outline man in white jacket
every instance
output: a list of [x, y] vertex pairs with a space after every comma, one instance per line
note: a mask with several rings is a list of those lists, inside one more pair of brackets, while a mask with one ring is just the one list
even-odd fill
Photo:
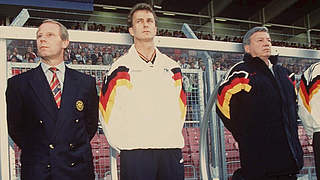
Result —
[[148, 4], [142, 3], [133, 7], [128, 17], [128, 24], [130, 35], [133, 36], [134, 43], [126, 54], [121, 57], [114, 63], [109, 71], [101, 92], [99, 108], [104, 120], [102, 123], [109, 144], [120, 151], [120, 176], [121, 180], [156, 180], [160, 179], [175, 180], [184, 180], [184, 168], [181, 150], [184, 145], [184, 141], [182, 133], [186, 112], [186, 96], [182, 86], [182, 76], [180, 67], [176, 62], [160, 52], [155, 46], [154, 39], [157, 31], [156, 20], [156, 16], [152, 8]]
[[298, 109], [299, 107], [298, 113], [301, 120], [308, 136], [312, 138], [312, 142], [315, 160], [315, 163], [317, 178], [320, 179], [320, 109], [320, 68], [320, 63], [315, 63], [308, 68], [303, 74], [301, 78], [298, 99]]

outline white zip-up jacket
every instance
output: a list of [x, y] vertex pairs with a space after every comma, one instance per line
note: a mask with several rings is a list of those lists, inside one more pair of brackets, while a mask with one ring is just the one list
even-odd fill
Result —
[[181, 69], [177, 63], [156, 49], [156, 57], [154, 63], [144, 61], [141, 59], [133, 44], [127, 54], [123, 55], [112, 65], [104, 84], [101, 92], [99, 110], [104, 119], [102, 125], [108, 141], [110, 145], [119, 150], [148, 149], [181, 148], [184, 146], [184, 139], [182, 133], [186, 112], [186, 96], [182, 86], [182, 80]]
[[302, 122], [307, 134], [311, 137], [312, 137], [313, 133], [316, 132], [320, 132], [320, 77], [320, 63], [315, 63], [308, 68], [301, 77], [298, 98], [298, 112], [299, 116], [302, 121]]

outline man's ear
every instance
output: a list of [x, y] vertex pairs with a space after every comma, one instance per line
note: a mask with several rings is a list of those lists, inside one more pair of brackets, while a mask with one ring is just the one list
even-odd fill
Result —
[[65, 40], [64, 42], [63, 40], [63, 47], [64, 49], [68, 47], [69, 43], [69, 40]]
[[129, 31], [130, 35], [133, 36], [134, 36], [133, 28], [131, 27], [130, 26]]
[[250, 50], [249, 45], [245, 45], [244, 48], [245, 52], [250, 54]]

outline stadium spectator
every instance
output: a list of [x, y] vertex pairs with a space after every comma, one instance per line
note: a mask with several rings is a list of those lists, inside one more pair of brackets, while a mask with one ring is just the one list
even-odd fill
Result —
[[18, 56], [12, 55], [9, 61], [14, 62], [22, 62], [16, 57]]
[[24, 61], [23, 60], [23, 56], [19, 53], [18, 48], [15, 47], [13, 50], [12, 54], [18, 58], [16, 59], [20, 62]]
[[245, 180], [297, 180], [296, 176], [303, 165], [303, 152], [298, 138], [297, 125], [296, 97], [294, 85], [288, 78], [288, 71], [281, 66], [277, 65], [277, 57], [271, 56], [271, 40], [267, 28], [263, 27], [254, 27], [247, 32], [243, 39], [243, 43], [245, 51], [243, 62], [230, 69], [225, 79], [219, 88], [218, 92], [217, 113], [222, 120], [225, 126], [232, 134], [239, 145], [241, 173]]
[[75, 57], [79, 63], [81, 60], [81, 49], [80, 48], [76, 48]]
[[89, 59], [86, 61], [86, 65], [92, 65], [92, 61], [93, 60]]
[[34, 58], [30, 57], [28, 60], [28, 63], [35, 63]]
[[28, 46], [27, 49], [27, 53], [29, 53], [30, 57], [35, 58], [37, 57], [36, 53], [34, 52], [31, 46]]
[[103, 64], [106, 65], [111, 65], [113, 61], [112, 51], [111, 46], [108, 46], [105, 53], [104, 52], [103, 59]]
[[97, 60], [96, 65], [103, 65], [103, 56], [99, 55]]
[[194, 62], [191, 62], [189, 69], [197, 69], [197, 67], [196, 67]]
[[320, 93], [319, 89], [314, 87], [319, 87], [320, 81], [320, 64], [319, 62], [310, 66], [303, 74], [300, 81], [300, 87], [298, 95], [298, 112], [299, 116], [302, 121], [305, 130], [310, 139], [312, 139], [313, 153], [314, 151], [315, 168], [317, 179], [320, 179], [320, 110], [319, 112]]
[[98, 57], [103, 55], [101, 54], [103, 53], [99, 52], [99, 48], [97, 47], [95, 48], [94, 49], [94, 53], [91, 54], [92, 65], [93, 63], [94, 65], [97, 64]]
[[114, 56], [112, 63], [116, 61], [120, 58], [120, 51], [118, 49], [115, 54], [115, 58]]
[[14, 51], [13, 51], [11, 55], [9, 56], [10, 62], [13, 57], [15, 58], [17, 62], [21, 62], [23, 59], [24, 58], [20, 55], [16, 53], [18, 52]]
[[186, 63], [186, 59], [187, 58], [184, 57], [180, 58], [180, 67], [183, 69], [189, 69], [190, 67], [190, 65]]
[[78, 61], [75, 59], [73, 59], [72, 62], [72, 64], [78, 64]]
[[97, 129], [98, 115], [98, 99], [95, 79], [65, 66], [63, 57], [65, 48], [69, 45], [69, 37], [67, 29], [59, 22], [51, 20], [45, 20], [39, 27], [36, 35], [38, 52], [41, 58], [41, 62], [39, 66], [25, 73], [22, 73], [9, 79], [6, 93], [7, 111], [8, 130], [9, 134], [13, 140], [21, 149], [21, 179], [28, 180], [62, 179], [69, 180], [81, 179], [94, 180], [94, 171], [93, 160], [90, 142], [94, 135]]
[[22, 62], [26, 63], [26, 61], [27, 63], [30, 57], [31, 59], [30, 53], [28, 52], [26, 52], [23, 58]]
[[[179, 180], [184, 179], [184, 167], [181, 149], [184, 145], [184, 141], [182, 133], [186, 110], [186, 97], [182, 85], [182, 76], [180, 67], [177, 63], [163, 54], [155, 47], [154, 38], [156, 34], [157, 26], [156, 16], [151, 6], [144, 3], [140, 3], [133, 7], [128, 17], [128, 22], [130, 35], [133, 36], [134, 42], [127, 54], [121, 57], [112, 65], [102, 89], [100, 101], [102, 104], [100, 111], [104, 116], [103, 126], [108, 140], [111, 145], [120, 150], [120, 179], [133, 180], [154, 180], [158, 179]], [[112, 92], [117, 92], [114, 96]], [[166, 94], [164, 97], [160, 94]]]
[[81, 51], [80, 55], [81, 56], [77, 58], [78, 61], [82, 61], [85, 65], [86, 63], [88, 58], [87, 57], [84, 51]]
[[7, 61], [10, 61], [10, 59], [12, 55], [12, 53], [10, 49], [8, 47], [7, 49]]

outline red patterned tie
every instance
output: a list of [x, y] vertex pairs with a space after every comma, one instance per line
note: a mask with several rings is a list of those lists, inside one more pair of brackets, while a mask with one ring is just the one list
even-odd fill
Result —
[[50, 83], [50, 87], [52, 91], [53, 95], [57, 105], [58, 109], [60, 108], [61, 98], [61, 88], [60, 83], [57, 77], [56, 71], [58, 71], [58, 69], [54, 67], [52, 67], [49, 69], [53, 74], [53, 75], [52, 79]]

